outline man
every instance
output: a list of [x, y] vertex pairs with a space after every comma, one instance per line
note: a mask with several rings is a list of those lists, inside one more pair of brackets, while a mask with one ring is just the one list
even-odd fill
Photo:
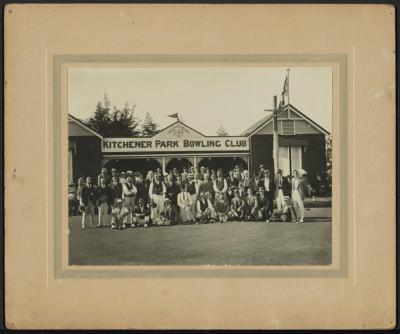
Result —
[[216, 194], [223, 193], [225, 194], [228, 188], [226, 179], [222, 177], [222, 169], [218, 169], [216, 178], [213, 185], [214, 191]]
[[257, 195], [257, 210], [256, 208], [257, 213], [256, 216], [257, 220], [262, 220], [262, 221], [266, 220], [266, 222], [269, 222], [270, 220], [269, 205], [269, 201], [265, 194], [264, 188], [260, 186]]
[[166, 181], [165, 180], [166, 194], [167, 198], [171, 201], [172, 205], [177, 206], [177, 198], [179, 191], [179, 189], [177, 185], [174, 181], [173, 179], [173, 175], [172, 173], [168, 175]]
[[201, 192], [205, 193], [209, 192], [212, 196], [213, 199], [214, 188], [213, 190], [213, 183], [210, 179], [210, 177], [208, 173], [205, 173], [203, 177], [204, 177], [204, 181], [199, 185], [199, 193]]
[[257, 201], [257, 197], [253, 195], [253, 191], [250, 187], [247, 191], [247, 195], [245, 199], [245, 204], [244, 208], [245, 218], [248, 221], [253, 220], [251, 219], [256, 220], [256, 216], [258, 204]]
[[206, 173], [205, 168], [206, 167], [202, 166], [201, 165], [200, 170], [198, 174], [198, 177], [200, 181], [204, 181], [204, 177], [205, 173]]
[[118, 177], [118, 173], [116, 168], [112, 168], [111, 170], [111, 174], [110, 178], [117, 177]]
[[258, 176], [259, 174], [254, 172], [253, 177], [250, 181], [249, 188], [251, 188], [253, 193], [257, 192], [258, 189], [260, 184], [260, 180]]
[[281, 211], [285, 203], [283, 191], [283, 183], [282, 170], [280, 169], [278, 169], [275, 179], [275, 196], [277, 204], [277, 210], [280, 211]]
[[264, 173], [264, 177], [262, 180], [262, 184], [259, 186], [263, 186], [265, 190], [265, 196], [267, 197], [268, 203], [267, 211], [266, 213], [268, 217], [272, 215], [273, 213], [273, 202], [275, 191], [275, 187], [273, 177], [270, 176], [270, 174], [269, 170], [265, 170]]
[[115, 205], [117, 200], [118, 199], [122, 199], [122, 194], [123, 190], [122, 188], [122, 184], [119, 182], [118, 177], [113, 177], [111, 182], [109, 186], [110, 190], [111, 198], [111, 205]]
[[146, 190], [145, 183], [144, 185], [143, 177], [140, 173], [136, 173], [135, 175], [134, 184], [137, 190], [137, 194], [136, 198], [138, 199], [142, 198], [143, 199], [145, 204], [149, 203], [148, 202], [148, 193]]
[[176, 208], [171, 202], [168, 198], [164, 202], [164, 210], [160, 217], [159, 225], [166, 225], [168, 226], [177, 224], [178, 220], [178, 216]]
[[133, 183], [132, 180], [132, 174], [131, 172], [127, 172], [126, 182], [122, 185], [123, 190], [122, 197], [123, 201], [124, 199], [125, 206], [131, 213], [131, 224], [133, 216], [132, 214], [135, 207], [135, 203], [137, 191], [137, 189]]
[[97, 181], [97, 185], [100, 185], [100, 182], [101, 178], [105, 178], [106, 182], [107, 185], [110, 181], [110, 179], [107, 168], [103, 168], [102, 167], [101, 172], [98, 176]]
[[250, 187], [251, 179], [250, 179], [248, 170], [244, 170], [243, 172], [243, 176], [240, 183], [243, 187], [246, 192], [248, 190], [246, 189]]
[[133, 212], [133, 216], [132, 221], [131, 228], [142, 225], [147, 228], [150, 221], [150, 211], [148, 207], [146, 207], [145, 202], [143, 198], [139, 198], [138, 203]]
[[105, 178], [101, 178], [100, 180], [100, 184], [97, 188], [96, 191], [96, 195], [98, 210], [98, 223], [97, 227], [102, 227], [100, 226], [106, 225], [107, 220], [109, 211], [109, 207], [112, 203], [112, 195], [110, 189], [106, 184], [106, 182]]
[[82, 193], [82, 189], [86, 182], [86, 177], [85, 173], [82, 173], [80, 177], [78, 178], [77, 185], [78, 183], [76, 194], [78, 201], [81, 197]]
[[220, 223], [224, 223], [227, 221], [228, 217], [228, 213], [229, 209], [225, 198], [224, 193], [220, 192], [219, 195], [216, 195], [217, 199], [214, 208], [215, 206], [215, 212], [218, 219]]
[[237, 190], [239, 198], [244, 201], [246, 196], [247, 196], [246, 192], [246, 188], [242, 185], [239, 185], [238, 190]]
[[259, 179], [263, 179], [265, 177], [264, 172], [265, 172], [264, 165], [261, 164], [259, 167], [258, 177]]
[[111, 213], [111, 229], [125, 229], [126, 227], [127, 219], [130, 214], [130, 211], [123, 205], [124, 203], [122, 199], [117, 199], [116, 204]]
[[234, 176], [234, 172], [232, 169], [230, 172], [229, 170], [229, 175], [227, 179], [227, 186], [233, 190], [238, 188], [239, 182], [239, 178], [238, 178]]
[[92, 178], [87, 176], [86, 180], [86, 184], [82, 187], [82, 191], [80, 201], [81, 210], [82, 214], [82, 229], [86, 228], [86, 224], [87, 216], [89, 216], [90, 220], [90, 226], [93, 227], [94, 217], [94, 213], [96, 202], [96, 190], [93, 184], [92, 183]]
[[190, 193], [191, 197], [192, 204], [191, 209], [191, 216], [193, 220], [196, 216], [196, 209], [197, 195], [199, 191], [199, 187], [200, 185], [197, 178], [197, 174], [188, 174], [189, 185], [188, 186], [187, 191]]
[[199, 200], [197, 201], [197, 205], [196, 218], [201, 222], [208, 222], [215, 217], [215, 212], [210, 200], [207, 198], [204, 192], [199, 193]]
[[242, 175], [239, 165], [235, 165], [233, 172], [233, 176], [237, 179], [238, 179], [239, 183], [242, 179]]
[[229, 213], [229, 217], [233, 220], [239, 220], [243, 221], [244, 219], [244, 200], [239, 196], [239, 192], [237, 189], [234, 193], [234, 196], [231, 202]]
[[166, 188], [164, 184], [160, 179], [160, 175], [158, 174], [159, 173], [155, 174], [154, 179], [151, 183], [149, 189], [149, 196], [151, 201], [153, 201], [154, 205], [152, 205], [151, 212], [151, 219], [153, 220], [157, 220], [164, 209], [164, 202], [165, 198]]
[[187, 184], [184, 184], [181, 189], [181, 191], [178, 195], [177, 200], [180, 211], [181, 221], [184, 223], [188, 222], [190, 223], [191, 222], [193, 218], [191, 215], [192, 198], [190, 194], [187, 190]]
[[125, 172], [121, 172], [119, 176], [119, 181], [121, 184], [125, 183], [126, 179], [126, 174]]

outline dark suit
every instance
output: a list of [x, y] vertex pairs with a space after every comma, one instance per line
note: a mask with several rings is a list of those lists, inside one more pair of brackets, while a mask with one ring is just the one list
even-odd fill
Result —
[[83, 204], [83, 205], [87, 206], [90, 202], [92, 205], [96, 205], [96, 189], [94, 185], [91, 185], [89, 189], [89, 187], [86, 183], [82, 188], [81, 200]]
[[257, 212], [260, 212], [262, 216], [262, 219], [269, 219], [271, 215], [272, 212], [270, 212], [270, 199], [265, 195], [258, 194], [257, 196], [258, 202]]
[[[274, 177], [270, 175], [269, 174], [268, 181], [267, 181], [265, 177], [261, 180], [260, 185], [261, 187], [262, 185], [265, 189], [265, 196], [266, 196], [268, 200], [268, 204], [267, 211], [268, 216], [272, 215], [273, 211], [273, 202], [275, 195], [275, 190]], [[268, 182], [268, 187], [266, 187], [266, 182]]]
[[175, 182], [169, 183], [170, 182], [165, 182], [166, 192], [166, 197], [170, 199], [171, 203], [175, 206], [177, 205], [177, 197], [180, 190], [176, 183]]

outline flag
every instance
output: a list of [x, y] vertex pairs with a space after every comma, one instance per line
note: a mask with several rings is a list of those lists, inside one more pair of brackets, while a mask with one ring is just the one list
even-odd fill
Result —
[[287, 96], [288, 96], [288, 89], [289, 91], [288, 82], [288, 75], [287, 75], [285, 80], [283, 88], [282, 97]]
[[168, 117], [179, 119], [178, 113], [176, 113], [168, 115]]

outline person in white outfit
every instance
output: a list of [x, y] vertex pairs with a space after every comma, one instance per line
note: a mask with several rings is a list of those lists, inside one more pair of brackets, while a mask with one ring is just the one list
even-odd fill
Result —
[[295, 210], [297, 218], [296, 223], [302, 223], [304, 220], [304, 206], [303, 202], [304, 194], [304, 183], [302, 179], [301, 179], [298, 171], [294, 170], [293, 172], [294, 176], [292, 179], [292, 198], [293, 206]]
[[192, 210], [191, 211], [192, 204], [192, 198], [190, 194], [187, 190], [187, 185], [186, 183], [181, 187], [181, 191], [178, 195], [177, 199], [178, 205], [180, 209], [180, 214], [181, 220], [183, 223], [190, 222], [195, 218], [191, 216]]
[[164, 211], [164, 205], [166, 190], [165, 184], [160, 180], [160, 176], [158, 173], [154, 175], [154, 180], [150, 183], [149, 190], [149, 194], [150, 202], [151, 200], [154, 204], [151, 209], [151, 218], [154, 222], [160, 218], [160, 214]]

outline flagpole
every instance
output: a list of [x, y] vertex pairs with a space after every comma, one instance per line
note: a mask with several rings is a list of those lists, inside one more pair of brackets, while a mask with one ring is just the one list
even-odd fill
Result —
[[289, 87], [289, 71], [291, 70], [287, 69], [287, 91], [288, 101], [288, 105], [290, 104], [290, 100]]
[[278, 122], [277, 118], [278, 110], [277, 101], [277, 97], [275, 94], [273, 100], [274, 105], [273, 110], [273, 150], [274, 170], [274, 174], [276, 174], [279, 168], [278, 161], [279, 142], [278, 137], [278, 126], [277, 122]]

